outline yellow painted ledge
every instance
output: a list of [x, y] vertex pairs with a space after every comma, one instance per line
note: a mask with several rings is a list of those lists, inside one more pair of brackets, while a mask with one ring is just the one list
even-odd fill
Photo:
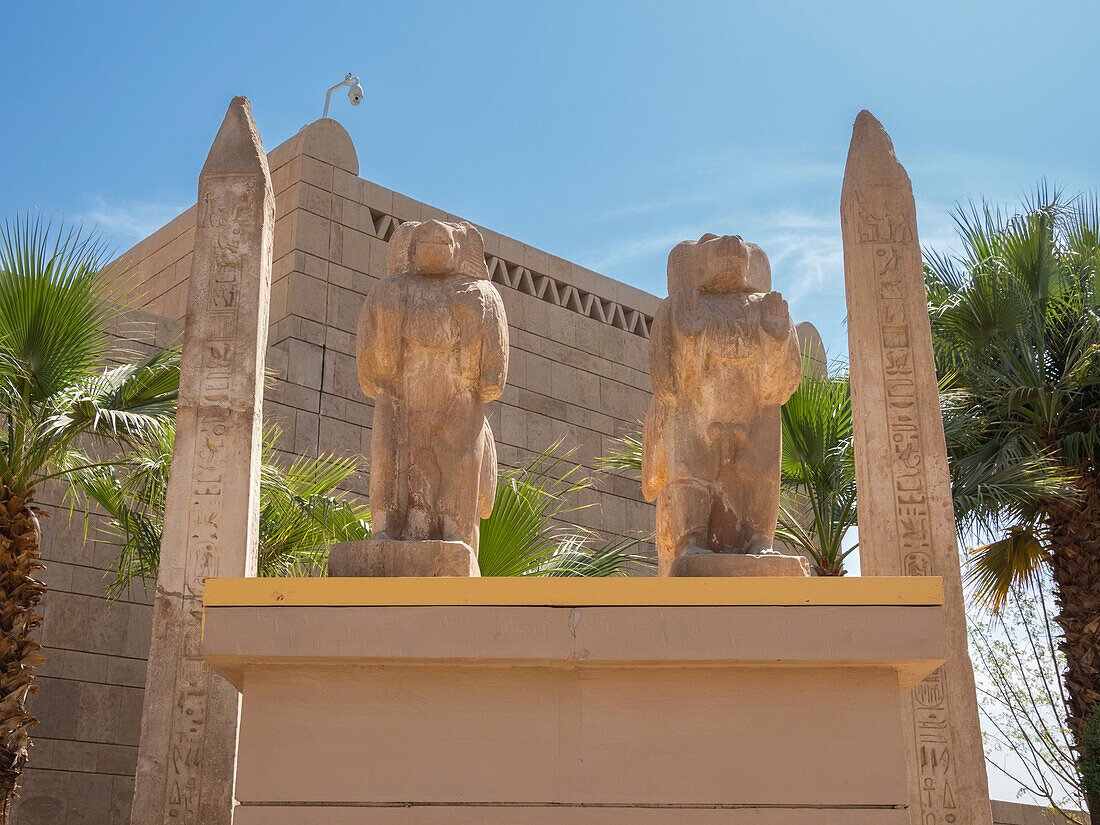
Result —
[[657, 578], [653, 577], [579, 578], [207, 578], [204, 601], [205, 607], [252, 606], [262, 607], [281, 606], [633, 606], [937, 606], [943, 604], [942, 580], [938, 577], [769, 578]]

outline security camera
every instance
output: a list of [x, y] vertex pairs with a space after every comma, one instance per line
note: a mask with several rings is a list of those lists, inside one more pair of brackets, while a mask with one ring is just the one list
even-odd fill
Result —
[[337, 84], [328, 90], [325, 97], [325, 103], [322, 118], [327, 118], [330, 98], [333, 92], [340, 88], [348, 87], [348, 94], [349, 102], [354, 106], [358, 106], [363, 98], [363, 90], [360, 84], [358, 76], [354, 76], [349, 72], [342, 83]]

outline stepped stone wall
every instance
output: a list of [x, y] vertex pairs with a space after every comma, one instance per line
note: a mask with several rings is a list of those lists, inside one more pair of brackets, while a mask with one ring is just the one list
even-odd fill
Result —
[[[459, 219], [358, 177], [356, 153], [344, 129], [329, 120], [316, 122], [268, 153], [277, 206], [265, 417], [281, 428], [280, 449], [289, 456], [330, 453], [368, 455], [372, 406], [359, 390], [353, 341], [363, 297], [376, 279], [383, 277], [388, 238], [402, 220]], [[103, 596], [117, 548], [97, 539], [95, 523], [85, 537], [82, 522], [57, 506], [44, 524], [47, 592], [41, 636], [47, 658], [33, 708], [42, 720], [14, 820], [19, 825], [128, 825], [152, 618], [152, 585], [111, 603]], [[571, 459], [591, 471], [596, 457], [607, 453], [609, 439], [644, 416], [650, 395], [647, 362], [648, 329], [659, 299], [481, 227], [489, 270], [504, 300], [510, 324], [511, 362], [504, 396], [487, 407], [502, 466], [517, 467], [563, 438], [563, 448], [577, 448]], [[127, 252], [119, 261], [131, 310], [118, 316], [110, 334], [135, 359], [181, 336], [195, 227], [193, 207]], [[577, 499], [592, 506], [570, 515], [573, 520], [608, 537], [651, 533], [655, 515], [632, 479], [601, 477], [598, 488]], [[367, 498], [366, 473], [348, 482], [349, 492]], [[44, 490], [43, 501], [60, 506], [57, 495]]]
[[[401, 221], [462, 219], [360, 178], [356, 152], [346, 132], [334, 121], [321, 119], [268, 153], [277, 206], [269, 346], [276, 352], [268, 367], [278, 375], [265, 396], [265, 414], [283, 430], [280, 446], [289, 454], [352, 453], [368, 456], [372, 405], [359, 391], [353, 338], [365, 292], [384, 274], [388, 240]], [[509, 320], [511, 352], [508, 384], [501, 399], [487, 408], [502, 466], [517, 467], [562, 438], [576, 462], [592, 470], [595, 457], [606, 454], [609, 439], [644, 416], [650, 395], [647, 361], [649, 325], [661, 299], [479, 226], [484, 237], [488, 272], [502, 294]], [[135, 305], [162, 318], [183, 320], [195, 225], [194, 207], [130, 250], [124, 257]], [[596, 505], [576, 513], [576, 521], [606, 534], [627, 535], [652, 531], [654, 516], [634, 480], [603, 478], [585, 502]], [[366, 497], [366, 476], [352, 480], [351, 491]]]
[[[383, 276], [387, 240], [400, 221], [458, 218], [358, 177], [358, 162], [349, 137], [334, 121], [318, 121], [268, 153], [278, 203], [265, 414], [282, 428], [281, 448], [290, 456], [325, 452], [369, 454], [371, 404], [360, 393], [354, 362], [354, 334], [362, 299], [373, 280]], [[40, 496], [55, 514], [43, 522], [47, 585], [40, 638], [47, 658], [32, 707], [41, 720], [13, 822], [22, 825], [128, 825], [152, 616], [151, 595], [140, 588], [112, 603], [103, 593], [118, 548], [97, 539], [95, 519], [86, 534], [78, 517], [71, 520], [55, 489]], [[644, 415], [649, 397], [647, 350], [649, 326], [660, 299], [481, 227], [485, 239], [487, 263], [507, 307], [512, 348], [508, 387], [489, 412], [503, 466], [518, 466], [562, 437], [581, 465], [592, 469], [594, 457], [606, 453], [608, 439]], [[193, 207], [123, 255], [131, 310], [119, 315], [109, 333], [133, 360], [177, 339], [182, 331], [195, 222]], [[607, 534], [629, 535], [653, 530], [653, 509], [641, 499], [636, 481], [606, 477], [585, 501], [596, 506], [575, 513], [575, 520]], [[1038, 807], [1007, 802], [993, 802], [995, 825], [1059, 825]], [[350, 480], [351, 492], [366, 497], [366, 476]]]
[[[1065, 817], [1047, 810], [1040, 806], [1004, 801], [993, 800], [992, 805], [992, 812], [994, 825], [1066, 825], [1067, 821]], [[1088, 822], [1088, 814], [1076, 814], [1083, 821]]]

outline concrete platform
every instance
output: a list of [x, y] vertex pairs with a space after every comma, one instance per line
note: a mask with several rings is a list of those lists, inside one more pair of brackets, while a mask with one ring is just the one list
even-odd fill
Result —
[[899, 695], [941, 664], [947, 656], [939, 581], [930, 579], [683, 579], [423, 579], [209, 580], [202, 655], [244, 693], [237, 778], [237, 825], [472, 823], [639, 823], [855, 825], [908, 822]]

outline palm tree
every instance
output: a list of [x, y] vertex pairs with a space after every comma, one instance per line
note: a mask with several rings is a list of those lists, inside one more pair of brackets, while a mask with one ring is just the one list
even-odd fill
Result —
[[857, 547], [843, 548], [844, 539], [857, 522], [853, 443], [852, 406], [847, 374], [819, 375], [806, 363], [799, 387], [782, 408], [782, 446], [781, 482], [784, 493], [776, 536], [809, 557], [817, 574], [823, 576], [841, 576], [845, 574], [843, 562]]
[[[1043, 185], [1018, 214], [1009, 216], [987, 205], [955, 210], [962, 252], [955, 257], [928, 252], [926, 271], [933, 336], [939, 370], [950, 382], [944, 405], [957, 523], [988, 542], [973, 557], [968, 576], [979, 597], [997, 609], [1014, 587], [1036, 584], [1043, 565], [1048, 565], [1054, 582], [1066, 666], [1067, 718], [1082, 766], [1100, 759], [1085, 743], [1086, 723], [1100, 699], [1100, 378], [1100, 205], [1095, 197], [1066, 198]], [[1086, 796], [1092, 820], [1100, 822], [1100, 795], [1094, 787]]]
[[[314, 458], [299, 457], [285, 465], [275, 455], [280, 432], [276, 426], [265, 429], [261, 452], [258, 576], [310, 575], [323, 573], [329, 545], [335, 542], [360, 540], [370, 536], [369, 513], [365, 505], [355, 503], [335, 489], [360, 468], [357, 459], [324, 455]], [[115, 578], [107, 589], [113, 598], [127, 591], [139, 580], [143, 585], [155, 579], [159, 566], [165, 506], [174, 434], [174, 422], [130, 452], [125, 463], [96, 468], [75, 480], [81, 491], [105, 511], [109, 519], [102, 531], [121, 548], [115, 567]]]
[[573, 499], [580, 492], [593, 487], [593, 479], [582, 475], [577, 467], [568, 465], [573, 449], [559, 456], [560, 439], [524, 468], [500, 472], [492, 515], [481, 521], [478, 554], [482, 576], [620, 576], [632, 568], [652, 568], [655, 563], [650, 557], [632, 552], [645, 538], [616, 539], [598, 544], [599, 538], [590, 530], [568, 522], [568, 515], [591, 506], [574, 504]]
[[29, 637], [42, 620], [35, 610], [46, 588], [36, 577], [41, 569], [39, 515], [47, 515], [35, 500], [36, 488], [50, 480], [71, 481], [111, 461], [88, 457], [86, 450], [138, 442], [155, 433], [175, 408], [179, 371], [172, 354], [158, 353], [140, 364], [105, 369], [101, 366], [113, 354], [103, 330], [117, 309], [112, 274], [104, 270], [105, 246], [96, 236], [49, 226], [29, 217], [0, 224], [0, 585], [0, 825], [8, 823], [11, 803], [31, 745], [29, 731], [37, 722], [26, 703], [35, 690], [35, 668], [43, 662], [39, 645]]

